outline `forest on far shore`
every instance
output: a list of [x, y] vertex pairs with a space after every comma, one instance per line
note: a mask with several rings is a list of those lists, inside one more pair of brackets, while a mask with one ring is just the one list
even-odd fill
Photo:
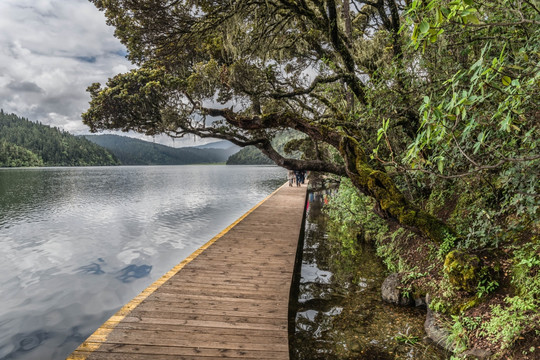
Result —
[[[176, 148], [125, 136], [113, 135], [98, 135], [76, 136], [54, 127], [47, 126], [13, 114], [8, 114], [0, 109], [0, 167], [78, 166], [140, 165], [172, 165], [225, 163], [229, 158], [238, 152], [239, 147], [229, 143], [218, 143], [199, 146]], [[268, 164], [269, 160], [259, 151], [249, 164]], [[243, 162], [236, 163], [231, 164], [247, 164]]]
[[83, 138], [75, 136], [65, 131], [37, 123], [13, 114], [9, 114], [0, 109], [0, 167], [54, 166], [89, 166], [118, 165], [119, 163], [115, 156], [105, 149]]

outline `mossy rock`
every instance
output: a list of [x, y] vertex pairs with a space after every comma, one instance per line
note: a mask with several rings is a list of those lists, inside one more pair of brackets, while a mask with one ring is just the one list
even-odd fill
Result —
[[446, 256], [444, 264], [444, 271], [448, 278], [451, 284], [459, 290], [463, 290], [472, 293], [476, 291], [481, 275], [481, 261], [476, 255], [468, 254], [459, 250], [453, 250]]

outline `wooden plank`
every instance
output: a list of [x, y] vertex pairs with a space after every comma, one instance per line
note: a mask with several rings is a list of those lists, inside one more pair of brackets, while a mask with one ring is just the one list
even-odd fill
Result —
[[294, 268], [297, 246], [302, 224], [306, 193], [306, 187], [288, 187], [284, 186], [247, 213], [232, 225], [202, 247], [125, 306], [104, 324], [67, 359], [106, 359], [111, 360], [168, 359], [288, 359], [288, 299]]
[[191, 278], [196, 275], [203, 277], [225, 277], [225, 280], [238, 278], [243, 279], [253, 277], [257, 278], [262, 277], [266, 280], [276, 280], [283, 279], [283, 274], [279, 273], [279, 275], [274, 276], [272, 273], [263, 271], [244, 271], [240, 274], [232, 274], [228, 271], [220, 269], [203, 267], [197, 268], [193, 266], [189, 267], [185, 267], [182, 272], [186, 278]]
[[223, 294], [229, 293], [234, 296], [236, 294], [240, 295], [242, 294], [257, 299], [262, 297], [267, 299], [282, 298], [282, 292], [288, 292], [277, 284], [272, 286], [252, 284], [248, 285], [234, 284], [220, 284], [216, 285], [210, 284], [205, 284], [186, 283], [182, 284], [168, 284], [162, 285], [167, 292], [173, 292], [184, 293], [192, 291], [194, 293], [202, 293], [208, 295], [216, 293]]
[[224, 322], [228, 324], [232, 324], [235, 326], [239, 324], [251, 324], [255, 325], [260, 324], [267, 325], [273, 328], [277, 326], [281, 327], [288, 319], [278, 318], [263, 317], [232, 315], [218, 315], [202, 314], [198, 313], [194, 314], [186, 314], [185, 312], [163, 311], [156, 310], [148, 311], [137, 309], [136, 318], [140, 321], [144, 322], [146, 318], [161, 319], [165, 319], [166, 321], [173, 320], [200, 322]]
[[239, 316], [250, 317], [287, 319], [286, 314], [280, 313], [271, 308], [267, 310], [259, 308], [234, 307], [230, 305], [222, 305], [216, 302], [204, 304], [198, 303], [165, 302], [157, 301], [152, 301], [150, 302], [146, 302], [138, 306], [138, 310], [145, 311], [166, 311], [170, 313], [197, 314], [219, 315], [224, 317], [229, 316]]
[[134, 323], [121, 322], [113, 328], [116, 331], [137, 331], [141, 330], [152, 331], [163, 334], [173, 333], [180, 337], [187, 337], [194, 333], [199, 335], [210, 334], [216, 337], [219, 337], [231, 335], [240, 336], [244, 335], [257, 339], [261, 337], [267, 338], [270, 341], [278, 342], [286, 340], [288, 341], [288, 336], [281, 331], [254, 329], [237, 329], [213, 327], [207, 327], [205, 328], [197, 326], [180, 325], [158, 324]]
[[283, 280], [282, 276], [274, 278], [264, 277], [261, 275], [237, 274], [231, 274], [225, 275], [218, 272], [214, 272], [210, 274], [201, 274], [202, 270], [198, 271], [193, 271], [193, 276], [186, 276], [182, 278], [177, 278], [172, 282], [175, 284], [205, 284], [210, 285], [223, 284], [256, 285], [267, 285], [272, 286], [277, 285], [282, 286]]
[[283, 282], [267, 283], [260, 282], [255, 279], [250, 282], [224, 282], [220, 283], [210, 279], [206, 282], [184, 281], [181, 282], [169, 283], [163, 285], [164, 287], [172, 289], [178, 289], [179, 292], [193, 288], [210, 290], [213, 289], [217, 289], [227, 291], [237, 291], [251, 292], [259, 294], [263, 291], [267, 293], [270, 292], [283, 292]]
[[[288, 351], [266, 351], [248, 350], [230, 349], [224, 348], [218, 349], [212, 348], [190, 347], [160, 346], [152, 346], [132, 344], [125, 344], [107, 343], [101, 345], [98, 352], [107, 353], [140, 354], [145, 354], [149, 356], [162, 355], [189, 356], [198, 356], [203, 359], [209, 356], [228, 358], [234, 357], [235, 358], [270, 359], [282, 359], [288, 356]], [[93, 353], [90, 358], [94, 358]]]
[[244, 306], [250, 304], [258, 304], [270, 306], [274, 306], [279, 307], [288, 306], [288, 300], [276, 299], [257, 299], [245, 297], [237, 296], [222, 296], [214, 294], [207, 295], [203, 293], [186, 293], [170, 292], [165, 288], [159, 292], [159, 296], [164, 295], [168, 295], [170, 300], [171, 297], [177, 297], [186, 299], [201, 300], [208, 300], [223, 301], [234, 302], [238, 304], [238, 306]]
[[241, 294], [240, 295], [227, 293], [222, 294], [214, 292], [209, 294], [201, 290], [197, 290], [197, 293], [172, 291], [167, 288], [163, 288], [160, 293], [153, 296], [151, 300], [170, 301], [174, 302], [179, 301], [206, 302], [216, 302], [233, 303], [233, 306], [249, 308], [250, 307], [256, 307], [265, 308], [287, 306], [287, 301], [279, 298], [269, 298], [270, 295], [264, 298], [257, 297]]
[[[87, 359], [91, 356], [94, 360], [166, 360], [202, 360], [200, 359], [209, 360], [222, 360], [225, 358], [221, 356], [216, 357], [210, 356], [202, 357], [198, 355], [185, 355], [181, 356], [175, 355], [153, 354], [150, 358], [147, 354], [123, 353], [107, 353], [96, 351], [78, 351], [70, 356], [69, 360], [83, 360]], [[237, 357], [227, 357], [228, 360], [241, 360], [250, 359], [245, 357], [241, 358]]]
[[207, 347], [222, 348], [222, 347], [243, 349], [260, 350], [271, 350], [288, 351], [288, 338], [273, 338], [266, 336], [253, 336], [247, 333], [242, 334], [214, 333], [204, 333], [198, 334], [197, 339], [188, 339], [177, 332], [163, 332], [144, 330], [127, 330], [125, 331], [115, 331], [108, 337], [108, 341], [112, 343], [127, 343], [131, 344], [183, 346]]
[[232, 329], [243, 329], [264, 330], [279, 331], [283, 330], [287, 331], [287, 323], [279, 324], [268, 324], [264, 323], [260, 324], [247, 323], [239, 323], [227, 321], [224, 319], [218, 321], [192, 320], [186, 319], [162, 318], [150, 316], [141, 317], [137, 316], [126, 316], [121, 322], [129, 322], [151, 324], [176, 325], [183, 325], [195, 327], [212, 327]]

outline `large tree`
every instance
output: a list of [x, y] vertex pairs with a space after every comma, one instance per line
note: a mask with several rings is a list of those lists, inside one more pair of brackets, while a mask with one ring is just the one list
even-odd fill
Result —
[[[539, 58], [539, 8], [527, 0], [504, 0], [484, 3], [473, 0], [437, 0], [427, 3], [420, 0], [366, 0], [345, 2], [338, 0], [193, 0], [92, 0], [116, 29], [116, 35], [129, 49], [128, 57], [139, 67], [111, 78], [105, 87], [95, 84], [88, 88], [92, 98], [89, 110], [82, 117], [92, 130], [109, 129], [133, 130], [151, 135], [161, 133], [177, 136], [188, 134], [229, 140], [240, 146], [255, 145], [277, 164], [283, 167], [327, 172], [349, 177], [358, 189], [376, 201], [375, 211], [381, 216], [438, 242], [455, 232], [444, 222], [424, 211], [414, 199], [415, 192], [429, 191], [433, 179], [451, 179], [500, 171], [511, 164], [521, 163], [525, 169], [537, 169]], [[313, 157], [300, 160], [285, 158], [272, 148], [271, 139], [282, 129], [293, 129], [306, 135], [306, 139], [316, 150]], [[417, 189], [404, 191], [406, 185]]]

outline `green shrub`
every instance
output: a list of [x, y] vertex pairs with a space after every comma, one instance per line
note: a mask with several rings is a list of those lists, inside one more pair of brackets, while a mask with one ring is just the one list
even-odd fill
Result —
[[516, 290], [516, 293], [521, 296], [532, 300], [538, 305], [540, 301], [540, 243], [533, 240], [533, 241], [522, 246], [517, 250], [514, 253], [512, 272], [512, 283]]
[[491, 342], [500, 344], [502, 349], [506, 349], [512, 346], [512, 345], [524, 331], [531, 321], [530, 312], [534, 312], [537, 308], [531, 299], [527, 299], [517, 296], [513, 297], [507, 297], [505, 300], [507, 306], [496, 305], [491, 308], [492, 318], [481, 326], [480, 334], [487, 337]]

